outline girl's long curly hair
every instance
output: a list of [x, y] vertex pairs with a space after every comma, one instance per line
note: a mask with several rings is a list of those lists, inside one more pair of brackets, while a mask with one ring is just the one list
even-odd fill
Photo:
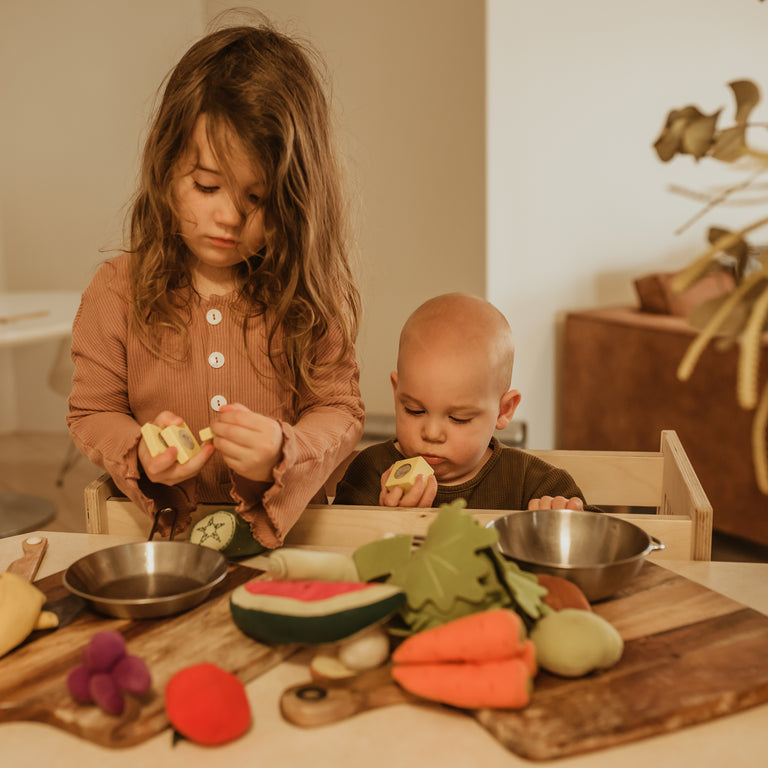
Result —
[[145, 145], [139, 187], [129, 217], [133, 302], [132, 325], [142, 342], [157, 354], [167, 357], [160, 340], [169, 330], [179, 335], [183, 349], [189, 350], [184, 294], [191, 295], [192, 285], [188, 252], [181, 237], [173, 197], [173, 182], [179, 162], [189, 148], [196, 121], [204, 113], [211, 143], [227, 174], [227, 136], [236, 136], [265, 176], [266, 189], [262, 201], [266, 246], [261, 252], [236, 267], [239, 290], [249, 309], [243, 321], [244, 333], [249, 315], [264, 314], [268, 321], [268, 355], [274, 369], [297, 394], [301, 388], [314, 391], [321, 372], [313, 354], [318, 342], [330, 330], [341, 335], [340, 360], [355, 345], [360, 315], [360, 297], [347, 252], [345, 207], [341, 191], [340, 172], [331, 138], [329, 107], [313, 51], [265, 25], [226, 27], [203, 38], [186, 53], [170, 75]]

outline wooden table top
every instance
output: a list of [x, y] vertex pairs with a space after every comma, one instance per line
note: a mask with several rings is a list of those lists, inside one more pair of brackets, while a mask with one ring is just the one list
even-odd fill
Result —
[[[254, 718], [252, 729], [236, 742], [212, 750], [185, 741], [173, 746], [168, 731], [136, 747], [119, 750], [100, 747], [49, 726], [32, 723], [9, 723], [0, 725], [4, 764], [38, 768], [42, 764], [79, 768], [94, 765], [133, 768], [137, 765], [189, 768], [219, 764], [250, 767], [257, 763], [276, 768], [301, 765], [324, 766], [408, 767], [481, 765], [485, 768], [533, 765], [502, 747], [475, 720], [460, 713], [434, 707], [395, 705], [367, 713], [337, 724], [311, 729], [301, 729], [284, 722], [276, 706], [281, 693], [287, 688], [308, 679], [307, 656], [300, 653], [249, 683], [247, 690]], [[698, 768], [727, 765], [761, 765], [765, 757], [765, 725], [768, 720], [768, 706], [758, 706], [728, 717], [625, 745], [547, 763], [559, 768], [615, 766], [674, 766], [692, 761]], [[673, 561], [665, 561], [658, 564], [768, 615], [768, 564]], [[121, 537], [45, 532], [50, 544], [37, 578], [58, 572], [79, 557], [97, 549], [131, 540]], [[21, 554], [21, 543], [29, 534], [0, 540], [0, 571]]]

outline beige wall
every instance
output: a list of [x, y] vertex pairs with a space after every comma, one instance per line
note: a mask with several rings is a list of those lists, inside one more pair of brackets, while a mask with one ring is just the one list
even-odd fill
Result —
[[[757, 80], [766, 101], [752, 115], [756, 124], [768, 122], [768, 3], [751, 0], [644, 0], [640, 3], [612, 0], [488, 0], [488, 296], [507, 316], [517, 334], [515, 381], [523, 396], [517, 416], [529, 422], [529, 447], [552, 447], [555, 421], [556, 323], [565, 310], [601, 305], [635, 302], [632, 279], [656, 270], [675, 271], [705, 247], [708, 226], [733, 226], [758, 218], [765, 209], [765, 194], [761, 207], [718, 207], [680, 236], [675, 231], [701, 209], [698, 203], [669, 192], [670, 183], [705, 192], [742, 180], [743, 175], [711, 161], [683, 158], [665, 166], [651, 149], [669, 109], [695, 103], [708, 113], [722, 107], [724, 120], [733, 119], [733, 103], [726, 82], [745, 77]], [[768, 131], [756, 126], [750, 137], [762, 147], [768, 149]], [[613, 376], [610, 359], [594, 376]], [[567, 398], [567, 375], [563, 380], [563, 396]]]
[[[524, 394], [518, 415], [528, 422], [531, 447], [550, 448], [554, 435], [556, 319], [569, 308], [633, 301], [632, 278], [648, 271], [679, 268], [701, 245], [707, 226], [744, 221], [755, 209], [717, 209], [681, 237], [674, 230], [697, 211], [695, 203], [668, 193], [670, 182], [701, 189], [714, 181], [733, 181], [706, 162], [658, 163], [650, 147], [669, 108], [693, 102], [708, 110], [732, 108], [726, 82], [751, 76], [766, 90], [765, 41], [768, 37], [768, 4], [752, 0], [651, 0], [633, 4], [604, 0], [277, 0], [253, 1], [283, 28], [311, 39], [325, 57], [331, 71], [340, 142], [352, 184], [359, 266], [366, 311], [360, 342], [363, 392], [370, 412], [385, 412], [392, 406], [387, 375], [393, 364], [398, 329], [409, 310], [429, 295], [458, 288], [489, 296], [507, 315], [518, 337], [515, 384]], [[0, 179], [0, 288], [83, 287], [100, 259], [99, 248], [116, 244], [122, 209], [132, 189], [138, 150], [154, 92], [166, 71], [227, 0], [2, 0], [0, 7]], [[0, 427], [63, 428], [64, 402], [47, 391], [45, 380], [54, 349], [31, 349], [0, 355]], [[766, 123], [766, 106], [760, 105], [754, 120]], [[764, 130], [754, 139], [768, 145]]]
[[[310, 39], [330, 67], [338, 139], [349, 177], [357, 242], [356, 246], [364, 303], [364, 317], [359, 346], [362, 391], [369, 413], [388, 413], [393, 409], [389, 373], [393, 369], [398, 331], [409, 312], [429, 296], [456, 289], [485, 295], [485, 3], [477, 0], [267, 0], [247, 4], [265, 12], [281, 29]], [[207, 0], [210, 15], [230, 6], [229, 0]]]
[[[280, 28], [312, 40], [326, 60], [332, 73], [334, 106], [341, 149], [350, 179], [359, 272], [366, 313], [360, 339], [363, 395], [370, 410], [380, 412], [392, 409], [388, 375], [393, 365], [398, 330], [408, 312], [429, 295], [458, 288], [482, 294], [485, 288], [484, 4], [475, 0], [400, 0], [365, 2], [354, 0], [273, 0], [250, 4], [266, 12]], [[166, 72], [212, 16], [231, 3], [184, 0], [70, 0], [64, 4], [56, 0], [4, 0], [0, 8], [0, 63], [7, 75], [0, 84], [4, 115], [0, 129], [0, 171], [0, 289], [83, 288], [103, 256], [98, 249], [118, 245], [124, 206], [132, 192], [138, 152], [155, 91]], [[62, 429], [64, 400], [49, 392], [45, 383], [55, 344], [0, 354], [0, 365], [14, 367], [13, 392], [0, 376], [8, 409], [0, 409], [0, 431], [17, 428]], [[8, 103], [18, 105], [9, 121]]]
[[[180, 53], [199, 35], [203, 25], [202, 0], [191, 0], [36, 0], [1, 0], [0, 11], [0, 180], [0, 289], [17, 290], [56, 289], [82, 290], [105, 255], [99, 251], [119, 246], [124, 207], [133, 189], [140, 141], [158, 84]], [[0, 432], [17, 429], [64, 430], [65, 400], [48, 389], [47, 376], [56, 354], [57, 342], [45, 342], [12, 350], [0, 350]]]

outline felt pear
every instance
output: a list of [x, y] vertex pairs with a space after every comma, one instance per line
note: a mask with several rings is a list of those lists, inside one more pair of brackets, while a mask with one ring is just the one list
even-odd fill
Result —
[[4, 571], [0, 576], [0, 658], [23, 641], [38, 624], [41, 614], [42, 607], [46, 601], [45, 594], [24, 578], [14, 573]]

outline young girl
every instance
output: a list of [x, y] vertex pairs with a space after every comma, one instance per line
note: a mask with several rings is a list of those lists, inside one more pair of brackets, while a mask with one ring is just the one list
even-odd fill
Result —
[[[130, 250], [102, 265], [84, 294], [73, 328], [72, 351], [75, 367], [68, 422], [75, 443], [90, 460], [106, 469], [123, 492], [152, 516], [167, 506], [177, 511], [177, 529], [187, 527], [197, 502], [236, 503], [236, 511], [249, 522], [255, 539], [267, 548], [277, 547], [336, 465], [354, 448], [362, 432], [363, 413], [354, 348], [361, 305], [346, 251], [339, 174], [331, 142], [328, 104], [309, 55], [300, 45], [266, 26], [227, 28], [206, 36], [187, 52], [171, 74], [145, 146], [140, 183], [130, 216]], [[174, 446], [152, 457], [139, 429], [148, 421], [161, 427], [186, 422], [193, 434], [209, 425], [215, 437], [185, 463], [178, 463]]]

